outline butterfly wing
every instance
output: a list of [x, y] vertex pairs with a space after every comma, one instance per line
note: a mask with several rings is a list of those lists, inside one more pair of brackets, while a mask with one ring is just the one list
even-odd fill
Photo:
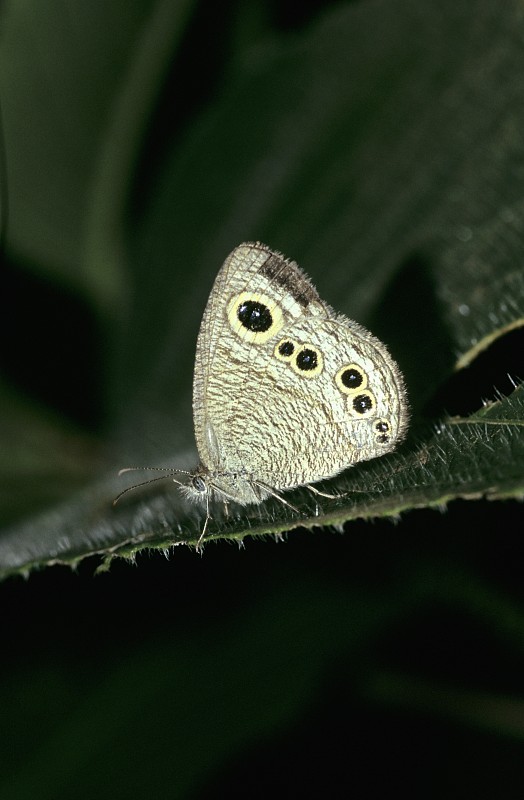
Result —
[[217, 277], [204, 314], [198, 340], [195, 367], [193, 404], [196, 441], [202, 465], [220, 484], [220, 477], [239, 473], [249, 481], [280, 491], [332, 476], [353, 463], [382, 454], [393, 447], [405, 429], [406, 405], [401, 375], [383, 344], [360, 326], [343, 317], [335, 315], [297, 265], [258, 242], [239, 245], [226, 260]]

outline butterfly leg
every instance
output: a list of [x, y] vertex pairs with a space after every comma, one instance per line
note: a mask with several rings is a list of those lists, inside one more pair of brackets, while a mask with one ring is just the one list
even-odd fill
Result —
[[197, 552], [203, 552], [202, 543], [207, 531], [208, 523], [211, 517], [209, 510], [209, 492], [206, 492], [206, 517], [204, 525], [197, 542], [196, 548]]
[[313, 486], [307, 483], [306, 488], [314, 494], [323, 497], [327, 499], [339, 499], [345, 497], [349, 493], [344, 493], [335, 495], [326, 493], [321, 491], [317, 489]]
[[279, 501], [284, 505], [297, 513], [300, 513], [298, 509], [276, 492], [270, 489], [270, 487], [263, 483], [257, 481], [253, 481], [253, 483], [266, 491], [273, 497]]

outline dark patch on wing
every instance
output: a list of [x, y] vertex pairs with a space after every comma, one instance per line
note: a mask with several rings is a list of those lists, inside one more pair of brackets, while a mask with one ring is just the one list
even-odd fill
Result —
[[260, 268], [260, 272], [269, 279], [274, 281], [292, 295], [292, 296], [299, 304], [305, 308], [313, 301], [320, 302], [320, 298], [317, 292], [295, 262], [289, 261], [279, 254], [274, 252], [269, 254], [268, 258]]

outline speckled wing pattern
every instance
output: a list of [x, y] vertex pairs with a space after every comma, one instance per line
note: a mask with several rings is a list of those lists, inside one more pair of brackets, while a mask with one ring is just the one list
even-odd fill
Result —
[[[225, 261], [215, 280], [204, 314], [197, 343], [194, 378], [193, 407], [196, 442], [203, 470], [210, 475], [210, 487], [241, 503], [259, 502], [268, 492], [250, 489], [265, 486], [277, 492], [331, 477], [356, 462], [378, 456], [392, 449], [403, 435], [408, 415], [402, 376], [384, 345], [363, 327], [338, 314], [321, 300], [316, 290], [298, 265], [260, 243], [248, 243], [238, 246]], [[228, 478], [240, 476], [243, 489]]]

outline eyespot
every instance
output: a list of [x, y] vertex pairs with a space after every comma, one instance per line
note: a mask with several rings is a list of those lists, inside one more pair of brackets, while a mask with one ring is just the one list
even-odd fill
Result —
[[389, 434], [390, 430], [390, 422], [386, 419], [377, 419], [374, 423], [373, 427], [376, 433], [375, 436], [377, 443], [381, 444], [385, 444], [389, 442], [391, 438]]
[[263, 343], [276, 334], [283, 327], [284, 319], [281, 308], [270, 298], [265, 295], [249, 292], [244, 292], [230, 299], [227, 309], [227, 316], [233, 332], [243, 340], [248, 342]]
[[374, 412], [376, 403], [374, 395], [368, 390], [367, 390], [349, 398], [351, 405], [354, 412], [361, 417], [365, 417], [369, 416]]
[[291, 364], [295, 372], [300, 375], [307, 377], [315, 377], [321, 373], [323, 368], [323, 359], [320, 350], [314, 346], [309, 344], [301, 346], [296, 352], [296, 356], [291, 359]]
[[256, 301], [250, 300], [245, 300], [237, 307], [237, 317], [241, 323], [246, 329], [256, 333], [265, 332], [270, 329], [273, 323], [273, 319], [270, 311], [268, 307]]
[[380, 419], [375, 422], [374, 426], [375, 430], [379, 433], [384, 433], [389, 431], [390, 429], [390, 425], [387, 419]]
[[318, 363], [318, 359], [316, 351], [311, 349], [302, 349], [298, 354], [296, 358], [296, 365], [300, 370], [309, 371], [313, 370], [317, 367]]
[[279, 359], [288, 362], [293, 355], [296, 349], [297, 345], [291, 340], [287, 338], [284, 338], [276, 345], [275, 350], [275, 356]]
[[349, 364], [343, 366], [337, 373], [335, 377], [335, 381], [339, 389], [345, 394], [352, 394], [366, 388], [368, 383], [367, 375], [361, 367], [356, 364]]

